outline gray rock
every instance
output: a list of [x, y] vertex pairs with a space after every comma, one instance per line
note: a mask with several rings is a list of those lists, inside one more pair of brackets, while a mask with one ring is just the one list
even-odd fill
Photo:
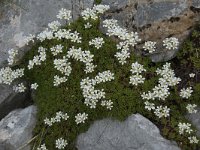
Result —
[[96, 121], [89, 129], [86, 133], [82, 133], [82, 134], [78, 136], [77, 143], [77, 148], [80, 150], [162, 150], [180, 150], [174, 142], [171, 142], [165, 139], [161, 136], [158, 128], [151, 122], [150, 121], [139, 114], [134, 114], [136, 115], [131, 115], [126, 121], [122, 122], [121, 122], [114, 120], [108, 119], [104, 119], [100, 121]]
[[165, 19], [169, 19], [172, 17], [176, 17], [180, 15], [180, 14], [184, 12], [184, 10], [188, 8], [187, 2], [186, 0], [182, 0], [178, 3], [172, 2], [163, 1], [165, 2], [159, 2], [153, 3], [149, 5], [150, 4], [139, 4], [137, 7], [137, 12], [135, 15], [135, 22], [136, 26], [140, 27], [146, 25], [146, 24], [150, 24], [156, 21], [165, 20]]
[[193, 125], [197, 128], [197, 134], [200, 138], [200, 108], [198, 108], [198, 112], [196, 114], [192, 113], [194, 114], [188, 114], [186, 117], [187, 119], [191, 121]]
[[[61, 0], [57, 1], [53, 0], [18, 0], [12, 1], [8, 0], [4, 0], [4, 3], [0, 1], [0, 58], [0, 66], [4, 63], [7, 58], [7, 51], [12, 48], [16, 48], [18, 49], [24, 47], [24, 37], [30, 34], [36, 34], [44, 30], [51, 21], [57, 20], [56, 16], [58, 12], [61, 8], [65, 8], [73, 11], [73, 18], [76, 19], [80, 12], [80, 10], [85, 8], [90, 7], [93, 5], [93, 0]], [[24, 48], [21, 52], [23, 54], [24, 52]]]
[[200, 1], [198, 0], [192, 0], [192, 6], [196, 8], [200, 8]]
[[24, 109], [20, 109], [10, 112], [5, 118], [1, 120], [0, 125], [0, 150], [16, 150], [21, 147], [25, 145], [26, 145], [22, 150], [29, 150], [30, 148], [27, 144], [32, 137], [32, 132], [35, 126], [36, 120], [36, 113], [37, 111], [35, 106], [30, 106]]
[[[146, 41], [153, 41], [157, 42], [157, 49], [155, 53], [149, 55], [153, 62], [168, 61], [176, 56], [177, 51], [163, 51], [162, 44], [162, 40], [166, 38], [172, 36], [177, 37], [180, 41], [181, 44], [191, 31], [192, 27], [200, 20], [200, 16], [198, 12], [191, 9], [191, 7], [199, 8], [200, 0], [164, 0], [166, 1], [160, 0], [123, 0], [125, 1], [119, 0], [102, 0], [102, 4], [106, 4], [111, 6], [111, 10], [105, 13], [105, 15], [101, 18], [105, 19], [109, 18], [117, 19], [120, 25], [121, 26], [128, 29], [130, 31], [134, 31], [138, 32], [141, 38], [143, 43]], [[100, 24], [100, 28], [105, 34], [105, 29]], [[140, 44], [139, 47], [143, 47]]]
[[27, 91], [24, 93], [16, 93], [13, 91], [11, 86], [5, 85], [0, 85], [0, 120], [4, 117], [10, 112], [15, 109], [19, 108], [23, 108], [31, 104], [32, 102], [31, 98], [30, 93], [31, 92]]

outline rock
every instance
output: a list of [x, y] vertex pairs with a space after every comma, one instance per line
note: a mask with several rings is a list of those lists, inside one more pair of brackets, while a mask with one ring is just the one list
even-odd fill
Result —
[[[20, 49], [19, 54], [19, 60], [23, 55], [29, 48], [25, 46], [24, 40], [27, 35], [32, 34], [36, 34], [42, 31], [47, 27], [48, 23], [52, 21], [57, 20], [56, 16], [58, 12], [61, 8], [65, 8], [71, 10], [73, 15], [73, 19], [76, 19], [80, 13], [80, 10], [93, 5], [93, 0], [61, 0], [57, 1], [53, 0], [40, 0], [42, 1], [34, 0], [16, 0], [12, 1], [4, 0], [0, 2], [0, 68], [6, 65], [8, 56], [7, 51], [12, 48]], [[13, 92], [12, 87], [6, 86], [4, 85], [0, 85], [0, 119], [6, 115], [11, 111], [17, 108], [21, 108], [27, 106], [30, 102], [29, 95], [25, 94], [17, 94]]]
[[86, 133], [83, 133], [78, 136], [77, 142], [77, 146], [78, 150], [162, 150], [180, 150], [174, 142], [171, 142], [165, 139], [161, 136], [158, 128], [151, 122], [150, 121], [139, 114], [134, 114], [136, 115], [131, 115], [126, 121], [122, 122], [121, 122], [114, 120], [109, 119], [105, 119], [98, 121], [95, 122], [89, 129]]
[[[35, 126], [36, 120], [36, 107], [34, 106], [30, 106], [24, 109], [19, 109], [11, 112], [4, 118], [0, 121], [0, 150], [16, 150], [22, 146], [23, 146], [32, 138], [32, 132]], [[24, 149], [22, 150], [29, 150], [30, 148], [28, 145], [22, 148]]]
[[196, 113], [190, 114], [189, 114], [185, 117], [190, 121], [191, 121], [193, 125], [197, 128], [197, 136], [199, 136], [200, 138], [200, 108], [196, 109], [199, 111], [195, 114]]
[[24, 93], [16, 93], [13, 91], [11, 86], [5, 85], [0, 85], [0, 92], [1, 90], [0, 95], [0, 120], [4, 117], [10, 112], [15, 109], [19, 108], [23, 108], [31, 104], [32, 102], [31, 98], [30, 93], [31, 92], [27, 91]]
[[[36, 34], [44, 30], [51, 21], [57, 20], [56, 16], [58, 12], [61, 8], [65, 8], [73, 11], [73, 19], [76, 19], [80, 13], [80, 9], [81, 10], [85, 8], [90, 7], [93, 5], [93, 0], [61, 0], [57, 1], [53, 0], [40, 0], [42, 1], [34, 0], [19, 0], [11, 1], [3, 0], [6, 2], [0, 2], [1, 3], [0, 8], [0, 65], [1, 67], [3, 62], [4, 64], [7, 57], [7, 51], [12, 48], [17, 48], [15, 49], [23, 48], [25, 43], [24, 42], [25, 36], [28, 36], [30, 34]], [[23, 55], [25, 49], [24, 49], [20, 51]]]
[[[157, 41], [157, 51], [149, 56], [152, 60], [154, 62], [168, 61], [176, 56], [177, 50], [165, 51], [162, 46], [162, 41], [167, 37], [173, 36], [178, 38], [181, 44], [189, 34], [191, 32], [192, 28], [200, 19], [199, 11], [198, 11], [200, 0], [164, 0], [166, 1], [160, 0], [136, 0], [132, 1], [130, 0], [126, 0], [121, 3], [122, 0], [102, 0], [102, 4], [106, 4], [111, 6], [111, 10], [105, 13], [105, 15], [101, 18], [105, 19], [110, 18], [117, 19], [122, 27], [126, 28], [130, 31], [137, 31], [142, 39], [141, 46], [146, 41]], [[101, 24], [100, 29], [105, 32]]]

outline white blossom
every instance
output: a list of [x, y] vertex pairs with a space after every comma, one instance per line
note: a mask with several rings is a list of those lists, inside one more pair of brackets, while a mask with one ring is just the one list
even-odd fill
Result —
[[27, 36], [26, 35], [24, 42], [25, 40], [25, 44], [28, 45], [30, 41], [31, 42], [34, 43], [34, 38], [36, 38], [36, 36], [31, 34]]
[[145, 103], [145, 110], [146, 108], [149, 112], [150, 111], [155, 109], [155, 104], [153, 103], [148, 102], [150, 101], [145, 101], [144, 105]]
[[56, 116], [49, 119], [50, 118], [45, 118], [44, 121], [45, 124], [49, 126], [51, 126], [55, 123], [57, 123], [61, 122], [61, 119], [66, 120], [64, 121], [68, 120], [69, 117], [67, 113], [64, 113], [60, 111], [58, 112], [56, 112]]
[[32, 84], [31, 85], [31, 89], [36, 90], [38, 88], [38, 84], [36, 83]]
[[71, 14], [71, 10], [66, 10], [68, 9], [61, 8], [59, 11], [58, 15], [57, 16], [58, 19], [64, 19], [69, 21], [72, 17]]
[[190, 113], [197, 113], [197, 108], [196, 110], [197, 106], [196, 104], [188, 104], [186, 107], [187, 111]]
[[68, 144], [67, 140], [63, 139], [64, 138], [60, 138], [56, 140], [56, 148], [59, 149], [65, 149], [65, 148]]
[[18, 93], [20, 93], [25, 92], [26, 88], [23, 83], [21, 83], [13, 87], [13, 90]]
[[144, 50], [150, 52], [148, 53], [153, 53], [155, 51], [156, 47], [155, 48], [156, 42], [148, 41], [146, 42], [145, 43], [143, 47]]
[[9, 65], [13, 65], [15, 63], [15, 59], [18, 54], [18, 50], [14, 49], [10, 49], [8, 52], [9, 56], [7, 60]]
[[191, 124], [187, 123], [183, 123], [179, 122], [178, 126], [179, 128], [179, 134], [181, 134], [181, 135], [185, 133], [185, 132], [190, 134], [193, 130], [191, 128]]
[[65, 77], [61, 77], [57, 75], [54, 76], [54, 81], [53, 82], [54, 86], [58, 86], [62, 83], [63, 83], [67, 81], [67, 78]]
[[98, 37], [96, 38], [95, 38], [90, 41], [89, 40], [89, 45], [94, 45], [96, 49], [97, 47], [97, 49], [101, 48], [104, 43], [105, 43], [103, 38]]
[[85, 123], [85, 120], [89, 119], [88, 118], [88, 113], [87, 115], [84, 111], [84, 113], [79, 113], [75, 116], [75, 120], [76, 124]]
[[101, 102], [101, 106], [106, 106], [107, 109], [111, 110], [113, 107], [113, 102], [110, 100], [102, 100]]
[[57, 31], [61, 25], [62, 24], [58, 21], [54, 21], [50, 23], [49, 22], [48, 27], [53, 31]]
[[169, 38], [167, 38], [163, 40], [163, 45], [165, 48], [169, 50], [173, 50], [178, 48], [179, 42], [177, 38], [173, 37]]
[[162, 105], [160, 106], [158, 106], [156, 107], [154, 112], [156, 116], [158, 116], [160, 118], [164, 117], [168, 117], [170, 114], [169, 115], [170, 110], [171, 109], [166, 106], [163, 107]]
[[129, 83], [136, 86], [139, 84], [145, 83], [144, 82], [145, 80], [146, 79], [141, 76], [143, 75], [139, 75], [138, 73], [134, 75], [132, 75], [131, 74], [130, 79]]
[[91, 25], [88, 21], [86, 24], [84, 24], [85, 29], [88, 29], [92, 27], [92, 23]]
[[194, 73], [190, 73], [189, 76], [190, 78], [194, 78], [195, 76], [195, 74]]
[[69, 76], [71, 74], [72, 68], [71, 67], [71, 63], [67, 61], [69, 60], [64, 56], [62, 59], [55, 59], [54, 62], [54, 68], [55, 68], [63, 74], [67, 76]]
[[192, 136], [188, 137], [188, 139], [190, 142], [190, 144], [198, 144], [199, 141], [196, 136]]
[[192, 88], [193, 87], [187, 87], [189, 88], [184, 89], [186, 88], [181, 89], [180, 94], [181, 97], [184, 98], [188, 99], [191, 95], [193, 91]]
[[143, 68], [145, 67], [137, 62], [131, 64], [133, 65], [130, 67], [132, 67], [130, 71], [133, 73], [131, 74], [138, 73], [139, 74], [146, 71], [147, 70]]

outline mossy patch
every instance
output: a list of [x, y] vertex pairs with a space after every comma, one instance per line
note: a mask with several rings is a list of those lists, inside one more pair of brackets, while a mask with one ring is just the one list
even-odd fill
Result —
[[[33, 134], [38, 136], [32, 143], [35, 148], [41, 143], [45, 143], [49, 150], [55, 149], [55, 140], [62, 137], [68, 141], [67, 149], [72, 150], [76, 149], [75, 144], [77, 136], [81, 133], [87, 131], [88, 127], [96, 120], [108, 117], [121, 120], [122, 121], [132, 114], [139, 113], [148, 118], [160, 128], [162, 135], [168, 139], [176, 141], [183, 150], [194, 150], [200, 145], [190, 145], [186, 135], [181, 137], [178, 132], [178, 122], [188, 122], [185, 118], [186, 109], [185, 107], [188, 102], [198, 102], [199, 96], [200, 86], [198, 83], [195, 87], [196, 94], [187, 101], [180, 98], [176, 88], [171, 89], [171, 94], [166, 101], [155, 101], [155, 104], [159, 104], [165, 105], [171, 108], [170, 117], [165, 119], [159, 119], [152, 113], [144, 109], [144, 100], [140, 97], [141, 93], [152, 89], [157, 84], [158, 78], [155, 73], [156, 67], [161, 67], [164, 63], [152, 63], [148, 58], [134, 55], [132, 51], [131, 57], [125, 65], [121, 66], [114, 56], [117, 51], [116, 42], [99, 31], [99, 21], [94, 21], [90, 20], [92, 28], [86, 30], [84, 27], [85, 21], [79, 18], [78, 20], [62, 28], [75, 30], [79, 32], [83, 40], [81, 44], [73, 43], [71, 41], [63, 39], [61, 40], [45, 40], [44, 42], [35, 44], [29, 52], [25, 55], [20, 67], [26, 67], [28, 64], [28, 60], [33, 59], [33, 55], [37, 55], [37, 50], [40, 45], [48, 49], [58, 44], [62, 44], [64, 47], [63, 53], [55, 57], [47, 50], [47, 58], [45, 62], [43, 62], [41, 66], [37, 66], [30, 70], [25, 70], [25, 78], [28, 83], [38, 83], [39, 87], [34, 93], [34, 101], [38, 108], [37, 119], [37, 124]], [[53, 61], [56, 58], [61, 58], [66, 55], [67, 50], [74, 45], [76, 49], [80, 47], [84, 50], [89, 50], [94, 56], [94, 64], [98, 66], [93, 73], [87, 74], [84, 73], [84, 64], [76, 61], [72, 59], [72, 72], [67, 82], [62, 84], [58, 87], [53, 87], [53, 79], [54, 75], [59, 75], [59, 71], [54, 68]], [[115, 80], [97, 85], [98, 90], [102, 88], [106, 91], [106, 99], [111, 99], [114, 103], [112, 111], [98, 105], [96, 109], [91, 109], [84, 104], [84, 98], [80, 86], [80, 80], [89, 77], [94, 78], [98, 72], [101, 72], [109, 70], [115, 74]], [[130, 65], [136, 61], [144, 65], [147, 72], [143, 74], [146, 79], [145, 83], [136, 87], [129, 84], [129, 78], [131, 74], [130, 70], [132, 66]], [[67, 112], [70, 117], [68, 120], [60, 123], [56, 123], [52, 126], [48, 127], [44, 124], [44, 120], [46, 117], [50, 118], [54, 116], [57, 111]], [[105, 43], [102, 48], [97, 50], [95, 47], [89, 45], [89, 41], [96, 37], [103, 37]], [[88, 114], [88, 119], [85, 124], [77, 125], [75, 121], [75, 115], [80, 112], [84, 112]], [[199, 66], [194, 63], [194, 67]]]

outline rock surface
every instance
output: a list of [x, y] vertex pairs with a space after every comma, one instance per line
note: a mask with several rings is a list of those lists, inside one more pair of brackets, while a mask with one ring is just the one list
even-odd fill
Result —
[[[51, 21], [57, 20], [56, 16], [58, 12], [61, 8], [65, 8], [71, 10], [72, 10], [73, 19], [76, 19], [80, 13], [82, 9], [90, 7], [93, 5], [93, 0], [61, 0], [57, 1], [53, 0], [12, 0], [14, 1], [6, 0], [0, 1], [0, 68], [7, 65], [7, 61], [8, 56], [7, 51], [12, 48], [20, 49], [20, 54], [18, 60], [23, 56], [24, 52], [28, 50], [28, 47], [26, 47], [24, 41], [25, 37], [31, 34], [36, 34], [44, 30]], [[0, 119], [6, 115], [11, 111], [17, 108], [21, 108], [27, 106], [30, 102], [30, 98], [27, 98], [27, 93], [23, 95], [15, 94], [12, 89], [12, 87], [4, 85], [0, 85]]]
[[191, 121], [193, 125], [197, 128], [197, 136], [199, 136], [200, 138], [200, 108], [196, 109], [199, 111], [195, 114], [193, 113], [194, 114], [189, 114], [185, 117], [189, 118], [187, 119]]
[[111, 6], [111, 10], [106, 13], [103, 17], [103, 19], [110, 18], [117, 19], [120, 25], [126, 28], [130, 31], [137, 31], [142, 39], [142, 43], [149, 40], [158, 42], [157, 51], [150, 56], [151, 60], [155, 62], [166, 61], [172, 59], [176, 54], [177, 50], [165, 51], [162, 47], [162, 40], [168, 37], [173, 36], [178, 38], [182, 42], [189, 34], [192, 28], [200, 19], [200, 10], [199, 12], [200, 5], [200, 1], [198, 0], [150, 0], [102, 0], [102, 4], [106, 4]]
[[[37, 111], [35, 106], [30, 106], [24, 109], [20, 109], [10, 112], [5, 118], [0, 121], [0, 150], [16, 150], [22, 146], [23, 146], [32, 138], [32, 131], [35, 126], [36, 120], [36, 111]], [[22, 148], [24, 149], [22, 150], [29, 150], [30, 148], [28, 145]]]
[[134, 114], [136, 115], [131, 115], [126, 121], [122, 122], [112, 120], [108, 119], [104, 119], [100, 121], [96, 121], [89, 129], [86, 133], [82, 133], [82, 134], [78, 136], [77, 143], [77, 148], [80, 150], [180, 150], [174, 142], [171, 142], [165, 139], [161, 136], [158, 128], [151, 122], [150, 121], [139, 114]]

